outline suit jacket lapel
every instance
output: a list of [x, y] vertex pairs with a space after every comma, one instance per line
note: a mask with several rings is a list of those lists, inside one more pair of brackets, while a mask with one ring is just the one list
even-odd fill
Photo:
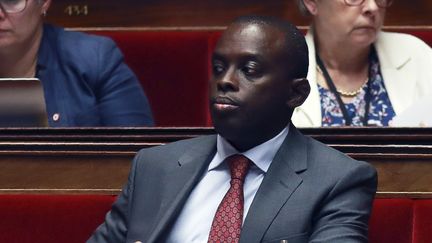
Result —
[[256, 194], [245, 220], [242, 230], [240, 242], [260, 242], [268, 228], [282, 207], [302, 182], [302, 178], [296, 174], [307, 169], [307, 142], [305, 137], [298, 132], [294, 126], [291, 126], [287, 137], [275, 157], [263, 181]]
[[165, 194], [162, 200], [162, 206], [161, 211], [164, 214], [159, 215], [157, 220], [159, 220], [148, 238], [147, 242], [157, 242], [162, 233], [167, 233], [166, 231], [179, 213], [191, 192], [201, 177], [214, 155], [216, 150], [216, 136], [209, 136], [187, 151], [182, 155], [178, 161], [178, 166], [174, 168], [169, 172], [172, 176], [172, 184], [166, 189]]

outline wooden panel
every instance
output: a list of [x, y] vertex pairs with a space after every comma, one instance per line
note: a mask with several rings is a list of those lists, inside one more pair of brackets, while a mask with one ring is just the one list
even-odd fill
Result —
[[388, 193], [427, 193], [432, 194], [432, 155], [425, 155], [417, 154], [419, 155], [396, 154], [390, 156], [375, 154], [362, 155], [354, 154], [348, 154], [353, 158], [370, 162], [377, 169], [378, 175], [378, 191]]
[[[234, 1], [226, 0], [213, 1], [207, 0], [149, 0], [145, 1], [133, 0], [116, 1], [78, 0], [54, 0], [48, 15], [48, 21], [66, 27], [104, 27], [134, 26], [157, 27], [225, 26], [238, 16], [250, 14], [271, 15], [289, 19], [297, 25], [308, 25], [308, 20], [300, 15], [294, 0], [238, 0]], [[395, 1], [393, 6], [388, 11], [385, 25], [432, 25], [432, 19], [429, 15], [432, 11], [432, 2], [428, 0], [412, 0], [410, 1]]]
[[309, 128], [299, 129], [304, 133], [326, 144], [340, 144], [363, 145], [432, 145], [432, 128], [405, 128], [383, 127], [367, 127], [333, 128], [324, 127], [320, 128]]
[[18, 153], [0, 154], [0, 193], [65, 193], [118, 194], [120, 189], [126, 181], [130, 166], [134, 153], [124, 154], [112, 154], [100, 153], [94, 154], [66, 153], [58, 152], [49, 154], [37, 152], [33, 153]]
[[[128, 152], [123, 154], [95, 152], [91, 154], [85, 154], [77, 152], [56, 152], [46, 153], [38, 151], [33, 153], [18, 151], [10, 154], [1, 153], [0, 158], [0, 193], [64, 193], [117, 194], [126, 182], [130, 164], [135, 152]], [[396, 194], [432, 194], [432, 156], [399, 154], [391, 156], [372, 154], [349, 154], [351, 157], [369, 162], [377, 168], [379, 179], [378, 191], [387, 195]]]
[[283, 16], [285, 11], [294, 12], [293, 1], [277, 0], [239, 0], [233, 1], [223, 0], [219, 1], [199, 0], [160, 0], [148, 1], [129, 0], [121, 1], [73, 0], [53, 1], [53, 5], [49, 13], [49, 21], [65, 26], [219, 26], [226, 25], [236, 16], [253, 13]]
[[[209, 128], [83, 128], [76, 129], [68, 128], [10, 128], [0, 130], [0, 193], [90, 193], [117, 194], [126, 180], [132, 158], [140, 148], [158, 145], [182, 139], [214, 133], [213, 129]], [[377, 168], [379, 176], [379, 195], [386, 197], [405, 195], [422, 198], [432, 196], [432, 132], [432, 128], [320, 128], [318, 129], [302, 129], [304, 133], [316, 138], [356, 159], [368, 161]]]
[[[31, 142], [41, 145], [41, 142], [51, 142], [68, 145], [75, 143], [83, 144], [87, 143], [95, 145], [107, 143], [118, 143], [122, 145], [140, 143], [153, 143], [160, 144], [203, 135], [214, 134], [213, 128], [207, 127], [139, 127], [135, 128], [119, 127], [112, 128], [100, 127], [94, 127], [92, 128], [0, 128], [0, 151], [4, 151], [7, 146], [11, 145], [15, 142], [33, 146]], [[329, 128], [323, 127], [321, 128], [305, 128], [299, 129], [303, 133], [327, 144], [370, 145], [389, 145], [393, 144], [408, 145], [432, 145], [432, 128], [404, 128], [382, 127], [345, 127]]]

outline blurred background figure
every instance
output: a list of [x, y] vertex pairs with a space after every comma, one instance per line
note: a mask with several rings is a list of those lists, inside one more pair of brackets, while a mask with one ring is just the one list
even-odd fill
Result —
[[124, 62], [122, 54], [113, 41], [104, 37], [93, 36], [77, 32], [73, 32], [42, 23], [52, 0], [0, 0], [0, 78], [38, 78], [42, 83], [49, 125], [55, 127], [60, 126], [150, 126], [154, 124], [148, 101], [135, 75]]
[[309, 49], [309, 66], [308, 79], [311, 85], [311, 92], [305, 103], [293, 113], [293, 123], [300, 127], [339, 126], [389, 126], [394, 117], [400, 114], [418, 100], [430, 94], [432, 90], [432, 49], [422, 41], [410, 35], [397, 33], [389, 33], [381, 31], [387, 8], [392, 4], [393, 0], [298, 0], [298, 4], [302, 12], [311, 17], [312, 22], [306, 38]]

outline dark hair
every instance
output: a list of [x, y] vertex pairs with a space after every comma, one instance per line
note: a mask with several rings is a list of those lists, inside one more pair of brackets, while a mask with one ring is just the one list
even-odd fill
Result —
[[292, 62], [287, 65], [287, 69], [291, 67], [290, 72], [291, 78], [306, 78], [308, 70], [309, 63], [308, 52], [308, 48], [304, 36], [294, 25], [287, 21], [275, 17], [269, 16], [263, 16], [250, 15], [246, 16], [242, 16], [235, 19], [233, 23], [236, 24], [254, 24], [263, 26], [264, 25], [276, 28], [284, 34], [285, 38], [284, 42], [285, 44], [285, 52], [287, 56], [286, 60], [292, 60]]

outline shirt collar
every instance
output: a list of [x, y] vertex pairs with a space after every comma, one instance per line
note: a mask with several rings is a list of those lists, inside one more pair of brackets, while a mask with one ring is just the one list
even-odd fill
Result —
[[289, 132], [289, 127], [287, 126], [277, 135], [269, 140], [261, 144], [246, 151], [241, 153], [230, 144], [226, 139], [219, 135], [217, 135], [217, 151], [215, 157], [212, 161], [209, 166], [208, 171], [212, 170], [219, 166], [226, 158], [234, 154], [242, 154], [250, 160], [262, 171], [267, 172], [273, 159]]

